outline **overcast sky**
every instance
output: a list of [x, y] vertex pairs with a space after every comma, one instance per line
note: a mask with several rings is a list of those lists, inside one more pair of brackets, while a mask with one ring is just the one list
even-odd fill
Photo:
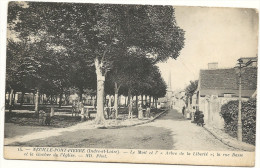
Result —
[[175, 60], [171, 59], [164, 63], [159, 64], [163, 77], [168, 84], [169, 72], [171, 70], [171, 79], [172, 89], [182, 89], [189, 84], [189, 81], [198, 79], [200, 69], [207, 69], [208, 62], [218, 62], [218, 68], [234, 67], [238, 58], [243, 57], [253, 57], [257, 55], [257, 49], [258, 43], [257, 39], [258, 31], [258, 16], [255, 10], [251, 9], [229, 8], [218, 8], [196, 7], [175, 7], [175, 15], [177, 23], [185, 32], [185, 39], [186, 37], [185, 45], [181, 52], [180, 56]]
[[177, 25], [181, 27], [185, 32], [185, 45], [180, 54], [177, 60], [170, 59], [165, 63], [158, 64], [164, 79], [168, 84], [169, 76], [169, 71], [171, 71], [171, 82], [173, 90], [179, 89], [183, 89], [188, 85], [190, 80], [197, 80], [199, 77], [199, 69], [207, 69], [208, 63], [213, 62], [218, 62], [218, 67], [221, 68], [234, 67], [239, 57], [253, 57], [257, 55], [257, 49], [258, 43], [257, 39], [258, 31], [258, 16], [255, 10], [243, 8], [227, 8], [205, 7], [175, 7], [175, 14]]

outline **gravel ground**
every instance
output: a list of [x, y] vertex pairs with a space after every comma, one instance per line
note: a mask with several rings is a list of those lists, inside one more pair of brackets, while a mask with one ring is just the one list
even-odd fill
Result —
[[[40, 146], [63, 147], [71, 147], [94, 148], [104, 148], [139, 149], [163, 149], [186, 150], [215, 150], [222, 151], [229, 150], [234, 150], [234, 149], [225, 145], [210, 134], [203, 128], [191, 123], [190, 121], [183, 118], [176, 110], [172, 110], [160, 118], [150, 123], [138, 126], [115, 129], [101, 129], [85, 128], [83, 123], [67, 128], [59, 128], [56, 130], [46, 130], [41, 132], [42, 138], [32, 140], [29, 138], [24, 140], [17, 143], [18, 142], [9, 143], [9, 145], [20, 146]], [[29, 135], [33, 136], [34, 134]]]
[[203, 128], [193, 123], [189, 120], [184, 119], [181, 114], [176, 111], [177, 110], [173, 110], [169, 112], [166, 115], [159, 119], [155, 122], [149, 123], [145, 126], [148, 126], [162, 128], [170, 130], [172, 135], [173, 143], [172, 149], [177, 150], [192, 150], [221, 151], [228, 151], [235, 150], [235, 149], [224, 144], [216, 138]]

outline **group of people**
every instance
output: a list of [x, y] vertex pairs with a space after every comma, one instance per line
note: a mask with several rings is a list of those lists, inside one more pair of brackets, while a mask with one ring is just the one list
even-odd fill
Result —
[[84, 106], [82, 102], [78, 101], [73, 101], [72, 108], [72, 117], [74, 115], [75, 116], [79, 116], [79, 115], [84, 108]]
[[185, 112], [187, 111], [185, 106], [183, 106], [182, 111], [182, 115], [188, 119], [189, 119], [193, 120], [191, 121], [197, 124], [198, 125], [202, 126], [206, 125], [204, 123], [204, 116], [203, 112], [198, 110], [197, 108], [196, 110], [194, 106], [191, 111]]
[[149, 118], [150, 118], [150, 115], [151, 109], [149, 104], [145, 105], [140, 104], [138, 110], [138, 119]]
[[43, 109], [39, 111], [39, 117], [38, 115], [39, 124], [42, 125], [49, 125], [47, 126], [51, 125], [51, 112], [50, 112], [45, 109]]
[[77, 116], [81, 115], [81, 120], [84, 121], [87, 119], [85, 118], [90, 118], [90, 113], [89, 109], [85, 109], [84, 106], [83, 102], [79, 101], [74, 101], [72, 105], [72, 116], [75, 115], [73, 116]]
[[198, 124], [196, 125], [204, 126], [205, 125], [204, 122], [204, 115], [202, 111], [196, 110], [196, 112], [194, 114], [194, 123]]
[[194, 112], [187, 109], [185, 108], [187, 107], [183, 106], [182, 111], [182, 115], [186, 118], [188, 119], [192, 119], [192, 115], [194, 115], [192, 113]]
[[105, 118], [110, 119], [115, 119], [116, 117], [116, 109], [115, 111], [114, 107], [109, 107], [105, 104], [104, 110], [104, 114]]
[[[151, 109], [149, 104], [144, 105], [140, 104], [138, 108], [138, 119], [149, 118], [150, 118], [150, 115]], [[81, 115], [81, 111], [84, 110], [84, 106], [82, 102], [78, 101], [74, 101], [72, 105], [72, 116], [79, 116], [80, 113]], [[116, 109], [115, 111], [114, 107], [110, 107], [105, 104], [104, 107], [104, 115], [106, 119], [112, 119], [116, 118]], [[87, 114], [88, 116], [90, 115], [88, 114]], [[85, 114], [85, 111], [84, 112]]]

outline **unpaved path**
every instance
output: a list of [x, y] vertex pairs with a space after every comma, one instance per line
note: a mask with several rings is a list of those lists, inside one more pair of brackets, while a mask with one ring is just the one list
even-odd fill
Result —
[[203, 128], [194, 124], [189, 120], [184, 119], [180, 113], [179, 113], [175, 110], [171, 110], [171, 111], [166, 114], [166, 115], [159, 119], [154, 122], [147, 124], [147, 126], [159, 127], [163, 128], [168, 129], [171, 131], [171, 135], [173, 140], [173, 144], [172, 149], [177, 150], [216, 150], [220, 151], [231, 150], [235, 150], [232, 148], [227, 146], [218, 140]]
[[176, 110], [172, 110], [153, 122], [137, 126], [117, 129], [97, 129], [94, 125], [83, 123], [67, 128], [63, 128], [48, 130], [46, 130], [12, 138], [5, 138], [5, 145], [30, 146], [71, 147], [94, 148], [143, 149], [151, 149], [196, 150], [215, 150], [217, 151], [234, 150], [234, 149], [223, 144], [203, 128], [196, 125], [185, 119]]

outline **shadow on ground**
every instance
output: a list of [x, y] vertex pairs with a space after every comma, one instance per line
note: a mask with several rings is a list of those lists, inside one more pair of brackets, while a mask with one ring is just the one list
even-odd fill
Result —
[[35, 140], [29, 141], [25, 143], [15, 143], [9, 145], [11, 146], [20, 146], [43, 147], [65, 147], [76, 148], [74, 147], [81, 148], [107, 148], [130, 149], [171, 149], [173, 146], [173, 141], [171, 133], [172, 132], [168, 129], [150, 126], [143, 126], [139, 127], [132, 127], [117, 129], [108, 129], [102, 130], [104, 129], [86, 130], [80, 130], [73, 132], [64, 132], [59, 136], [50, 137], [43, 140]]

